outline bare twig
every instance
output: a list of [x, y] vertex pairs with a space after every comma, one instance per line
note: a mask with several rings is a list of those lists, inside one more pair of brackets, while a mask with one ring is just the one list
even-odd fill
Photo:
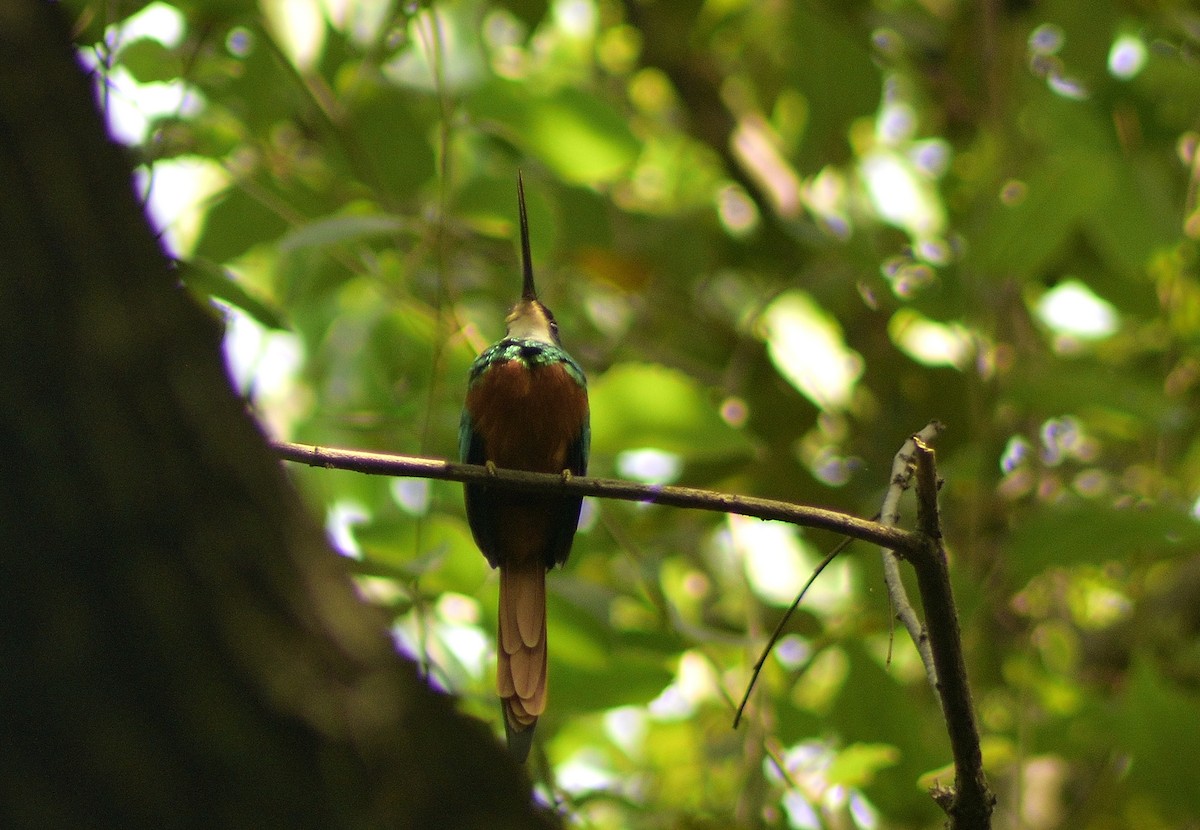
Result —
[[[900, 573], [898, 562], [905, 552], [885, 547], [882, 553], [884, 579], [895, 620], [899, 619], [908, 632], [920, 656], [930, 684], [936, 695], [938, 687], [937, 672], [927, 633], [908, 598]], [[914, 468], [914, 455], [918, 441], [928, 444], [945, 428], [940, 422], [934, 421], [912, 436], [904, 443], [894, 459], [890, 484], [881, 508], [880, 521], [886, 525], [896, 527], [899, 522], [898, 504], [903, 492], [910, 487]]]
[[948, 813], [950, 830], [985, 830], [990, 827], [990, 816], [996, 799], [988, 788], [983, 768], [978, 728], [975, 720], [941, 528], [937, 497], [939, 487], [933, 450], [921, 439], [914, 438], [918, 523], [925, 545], [906, 556], [915, 569], [938, 679], [937, 687], [946, 723], [955, 765], [955, 788], [952, 796], [938, 801]]
[[814, 569], [792, 603], [777, 624], [762, 651], [754, 667], [744, 695], [735, 713], [733, 728], [737, 729], [754, 686], [765, 662], [781, 634], [784, 627], [801, 602], [807, 591], [821, 573], [850, 543], [851, 539], [847, 537], [837, 544]]
[[438, 459], [324, 448], [278, 441], [273, 448], [284, 459], [315, 466], [379, 475], [404, 476], [487, 484], [520, 489], [561, 492], [737, 514], [823, 529], [897, 550], [917, 550], [924, 543], [918, 534], [830, 510], [778, 501], [686, 487], [641, 484], [622, 480], [526, 472], [450, 462]]

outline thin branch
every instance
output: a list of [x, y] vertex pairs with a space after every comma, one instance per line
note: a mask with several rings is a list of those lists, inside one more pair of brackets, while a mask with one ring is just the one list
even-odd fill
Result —
[[[273, 444], [278, 456], [295, 462], [378, 475], [404, 476], [487, 484], [492, 486], [610, 498], [737, 514], [824, 529], [885, 547], [885, 561], [901, 556], [914, 566], [929, 631], [921, 626], [905, 594], [889, 592], [902, 616], [916, 621], [914, 640], [932, 653], [932, 673], [947, 724], [956, 771], [955, 791], [937, 799], [949, 814], [951, 830], [988, 830], [995, 798], [987, 786], [962, 651], [961, 636], [949, 578], [937, 504], [938, 484], [932, 449], [927, 444], [942, 428], [936, 421], [912, 437], [898, 455], [892, 485], [880, 523], [824, 509], [692, 488], [641, 484], [621, 480], [534, 473], [455, 463], [437, 459], [323, 448], [289, 443]], [[918, 530], [909, 532], [896, 527], [896, 505], [901, 491], [909, 486], [915, 469], [918, 503]], [[817, 569], [810, 583], [837, 553], [835, 549]]]
[[917, 522], [926, 544], [906, 557], [915, 569], [938, 678], [937, 687], [946, 723], [955, 765], [955, 790], [946, 807], [951, 830], [987, 830], [996, 797], [988, 789], [982, 763], [979, 734], [974, 714], [962, 648], [961, 635], [953, 597], [937, 502], [938, 482], [933, 450], [922, 440], [914, 438], [918, 514]]
[[788, 769], [786, 762], [783, 756], [782, 748], [776, 740], [768, 738], [765, 742], [765, 750], [767, 755], [775, 766], [777, 771], [784, 780], [788, 787], [797, 792], [804, 792], [804, 790]]
[[737, 729], [752, 691], [764, 664], [779, 638], [786, 624], [801, 602], [807, 591], [822, 572], [850, 543], [851, 539], [847, 538], [837, 544], [814, 569], [790, 606], [780, 619], [762, 651], [754, 667], [744, 695], [736, 711], [732, 728]]
[[623, 480], [527, 472], [450, 462], [439, 459], [326, 448], [277, 441], [273, 446], [277, 454], [284, 459], [313, 466], [354, 471], [366, 474], [414, 477], [465, 482], [536, 491], [550, 491], [736, 514], [823, 529], [906, 553], [920, 549], [924, 542], [920, 534], [830, 510], [773, 500], [687, 487], [642, 484]]
[[[882, 553], [884, 579], [895, 620], [899, 619], [908, 632], [922, 661], [930, 684], [936, 695], [938, 690], [937, 672], [927, 632], [908, 598], [900, 573], [898, 563], [904, 552], [885, 547]], [[898, 525], [900, 519], [898, 505], [903, 492], [910, 487], [915, 464], [914, 457], [917, 442], [930, 443], [945, 427], [939, 422], [933, 421], [907, 440], [895, 456], [889, 488], [882, 504], [880, 515], [881, 523], [894, 527]]]

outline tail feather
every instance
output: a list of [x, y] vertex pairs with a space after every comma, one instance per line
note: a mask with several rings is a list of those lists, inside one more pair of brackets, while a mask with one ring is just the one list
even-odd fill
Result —
[[497, 692], [502, 701], [506, 701], [516, 695], [516, 691], [511, 672], [508, 656], [501, 647], [497, 652]]
[[517, 626], [523, 645], [528, 649], [540, 648], [544, 652], [546, 628], [545, 569], [540, 563], [536, 563], [532, 569], [535, 573], [526, 575], [521, 570], [522, 578], [515, 581], [519, 591], [515, 605]]
[[514, 654], [524, 647], [517, 618], [517, 605], [521, 591], [518, 584], [520, 580], [513, 574], [513, 568], [501, 566], [500, 571], [500, 587], [498, 636], [500, 649], [506, 656]]
[[546, 703], [547, 673], [545, 586], [545, 568], [536, 561], [527, 566], [501, 566], [499, 614], [499, 647], [497, 651], [497, 690], [504, 703], [506, 731], [510, 750], [523, 759], [528, 751], [537, 717], [544, 712]]
[[536, 649], [523, 649], [509, 656], [509, 671], [516, 695], [525, 702], [535, 695], [541, 683], [541, 668]]

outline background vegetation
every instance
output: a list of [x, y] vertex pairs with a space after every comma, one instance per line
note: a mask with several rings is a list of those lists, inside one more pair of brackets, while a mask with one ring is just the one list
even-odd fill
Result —
[[[116, 134], [138, 153], [141, 189], [190, 290], [222, 309], [232, 375], [276, 436], [318, 444], [452, 457], [468, 364], [497, 336], [516, 291], [515, 170], [524, 171], [539, 282], [592, 386], [594, 473], [679, 482], [874, 515], [899, 443], [933, 417], [949, 425], [938, 447], [953, 572], [1000, 827], [1181, 827], [1200, 814], [1200, 527], [1194, 517], [1200, 490], [1200, 286], [1196, 271], [1200, 19], [1186, 3], [985, 2], [615, 2], [608, 0], [416, 3], [301, 1], [71, 4], [80, 48]], [[743, 728], [731, 731], [732, 710], [765, 637], [831, 536], [636, 504], [590, 502], [569, 566], [550, 578], [551, 698], [533, 768], [543, 795], [585, 827], [932, 827], [941, 817], [924, 788], [949, 777], [941, 715], [907, 639], [893, 636], [877, 552], [857, 545], [823, 576], [764, 672]], [[294, 477], [359, 575], [362, 594], [394, 615], [396, 640], [467, 711], [496, 723], [491, 657], [497, 584], [469, 538], [458, 486], [295, 468]]]

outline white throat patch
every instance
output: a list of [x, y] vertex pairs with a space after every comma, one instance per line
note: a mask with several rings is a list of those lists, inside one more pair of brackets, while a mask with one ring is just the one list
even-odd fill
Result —
[[508, 337], [516, 339], [527, 339], [540, 341], [553, 345], [557, 344], [551, 324], [551, 320], [545, 308], [538, 301], [522, 300], [513, 309], [506, 319]]

